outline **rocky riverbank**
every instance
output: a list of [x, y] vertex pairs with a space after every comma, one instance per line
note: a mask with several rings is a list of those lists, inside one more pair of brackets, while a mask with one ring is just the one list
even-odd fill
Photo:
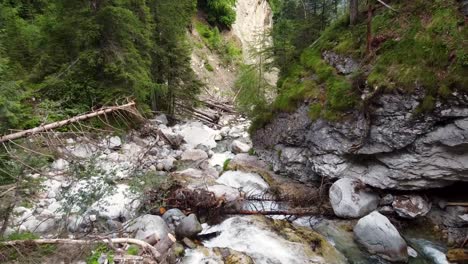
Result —
[[[408, 226], [403, 219], [438, 219], [457, 228], [444, 235], [456, 243], [466, 229], [463, 217], [467, 212], [448, 205], [445, 212], [433, 201], [419, 195], [377, 193], [357, 180], [348, 178], [334, 182], [327, 196], [327, 188], [303, 183], [281, 176], [273, 171], [271, 166], [254, 155], [248, 132], [249, 120], [225, 114], [220, 120], [220, 127], [214, 128], [192, 121], [169, 125], [165, 116], [158, 116], [141, 129], [132, 131], [123, 136], [110, 136], [92, 140], [82, 137], [63, 138], [65, 143], [58, 151], [61, 155], [39, 174], [30, 174], [32, 178], [42, 179], [43, 188], [30, 203], [18, 204], [7, 233], [32, 232], [46, 238], [64, 237], [73, 238], [96, 236], [126, 237], [149, 241], [156, 237], [160, 239], [172, 234], [178, 239], [169, 252], [168, 260], [186, 263], [306, 263], [383, 263], [387, 261], [408, 261], [412, 263], [430, 263], [431, 258], [445, 258], [446, 245], [437, 235], [441, 232], [407, 233]], [[168, 197], [161, 187], [170, 182], [187, 191], [210, 193], [223, 209], [230, 210], [232, 215], [216, 215], [216, 208], [201, 210], [184, 206], [174, 208], [165, 204], [163, 199]], [[255, 216], [242, 216], [246, 213], [253, 214], [266, 212], [273, 217]], [[165, 137], [159, 135], [148, 131], [160, 131]], [[333, 214], [343, 219], [334, 219]], [[84, 261], [76, 258], [72, 262]], [[288, 212], [297, 216], [287, 216]]]

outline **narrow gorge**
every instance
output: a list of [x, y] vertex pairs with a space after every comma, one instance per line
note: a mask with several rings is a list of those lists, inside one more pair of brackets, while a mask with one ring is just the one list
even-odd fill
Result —
[[467, 42], [468, 1], [438, 1], [368, 1], [276, 0], [32, 1], [0, 1], [0, 203], [0, 263], [61, 263], [92, 264], [124, 263], [245, 264], [433, 264], [468, 263], [468, 55]]

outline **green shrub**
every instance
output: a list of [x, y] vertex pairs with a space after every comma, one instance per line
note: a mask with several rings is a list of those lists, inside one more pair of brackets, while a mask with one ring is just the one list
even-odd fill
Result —
[[220, 24], [224, 26], [229, 27], [235, 22], [236, 18], [236, 13], [234, 8], [235, 6], [235, 0], [206, 0], [206, 5], [208, 13], [208, 19], [211, 23], [215, 23]]

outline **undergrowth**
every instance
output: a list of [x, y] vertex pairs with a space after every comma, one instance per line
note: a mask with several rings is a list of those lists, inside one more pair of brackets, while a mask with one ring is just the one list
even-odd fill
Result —
[[217, 53], [221, 58], [225, 66], [230, 65], [236, 64], [240, 62], [242, 55], [242, 51], [235, 42], [231, 39], [224, 37], [216, 26], [214, 27], [200, 21], [194, 21], [195, 28], [201, 37], [206, 46], [213, 52]]
[[431, 112], [437, 100], [444, 100], [456, 92], [466, 93], [468, 88], [468, 47], [465, 42], [468, 37], [463, 15], [458, 11], [459, 3], [454, 0], [444, 1], [440, 0], [432, 1], [417, 0], [408, 2], [400, 0], [390, 3], [399, 12], [395, 12], [379, 5], [374, 13], [372, 24], [372, 54], [366, 54], [366, 23], [364, 13], [362, 13], [358, 24], [350, 27], [347, 16], [339, 19], [324, 31], [318, 40], [306, 49], [295, 63], [286, 69], [278, 82], [279, 95], [270, 107], [265, 107], [266, 111], [257, 113], [250, 131], [255, 131], [271, 121], [277, 112], [292, 112], [305, 101], [310, 102], [309, 117], [314, 120], [321, 118], [332, 121], [338, 121], [350, 110], [359, 108], [361, 104], [358, 87], [354, 87], [353, 82], [360, 75], [343, 76], [323, 60], [322, 55], [323, 51], [333, 51], [342, 55], [351, 57], [358, 61], [363, 62], [361, 72], [366, 72], [364, 78], [368, 86], [374, 89], [379, 88], [386, 92], [400, 91], [406, 93], [411, 93], [423, 88], [426, 95], [417, 109], [415, 114]]

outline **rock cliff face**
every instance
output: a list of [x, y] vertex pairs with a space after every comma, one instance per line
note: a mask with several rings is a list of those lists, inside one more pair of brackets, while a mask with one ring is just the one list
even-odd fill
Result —
[[468, 96], [454, 94], [454, 98], [443, 103], [437, 102], [435, 108], [432, 112], [418, 115], [416, 110], [425, 93], [421, 90], [411, 94], [384, 94], [374, 99], [369, 108], [367, 115], [355, 110], [342, 120], [337, 122], [330, 122], [320, 119], [313, 122], [308, 116], [308, 106], [306, 102], [293, 113], [280, 113], [271, 123], [253, 134], [254, 147], [261, 157], [273, 164], [275, 171], [292, 176], [304, 181], [317, 180], [321, 177], [336, 178], [350, 177], [359, 179], [365, 183], [381, 189], [391, 189], [412, 190], [434, 188], [447, 186], [457, 181], [468, 181]]

